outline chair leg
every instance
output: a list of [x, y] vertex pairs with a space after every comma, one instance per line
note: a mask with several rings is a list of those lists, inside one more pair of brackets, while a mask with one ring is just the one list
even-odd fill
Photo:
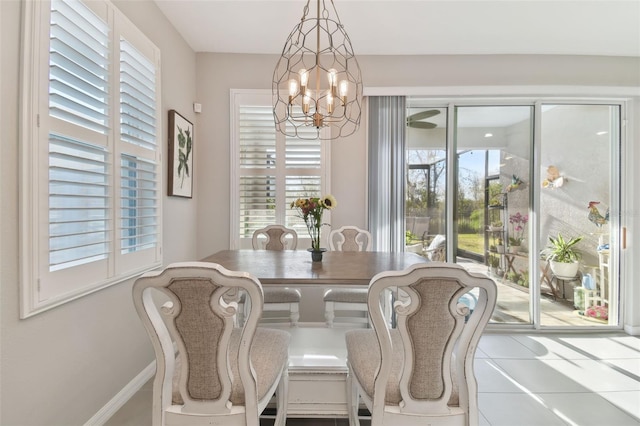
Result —
[[243, 303], [238, 306], [238, 307], [236, 315], [236, 325], [241, 328], [244, 324], [245, 318], [245, 304]]
[[291, 326], [296, 327], [298, 324], [300, 316], [299, 311], [299, 303], [292, 303], [290, 309], [290, 314]]
[[334, 310], [335, 312], [334, 302], [325, 302], [325, 319], [327, 327], [332, 328], [334, 324], [335, 314]]
[[288, 369], [289, 368], [285, 367], [276, 391], [277, 406], [277, 410], [276, 417], [274, 421], [274, 426], [285, 426], [286, 422], [287, 415], [288, 395]]
[[346, 378], [346, 385], [347, 405], [349, 420], [349, 426], [360, 426], [358, 414], [359, 402], [359, 398], [357, 386], [353, 382], [353, 378], [352, 373], [350, 368]]

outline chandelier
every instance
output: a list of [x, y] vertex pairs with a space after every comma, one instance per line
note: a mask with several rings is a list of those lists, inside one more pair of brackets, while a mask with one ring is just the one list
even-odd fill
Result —
[[[293, 30], [287, 39], [281, 55], [274, 71], [272, 89], [276, 130], [288, 136], [304, 139], [333, 139], [353, 134], [359, 128], [362, 106], [362, 80], [359, 66], [353, 52], [351, 43], [338, 16], [332, 0], [317, 0], [316, 18], [308, 17], [310, 0], [307, 0], [300, 23]], [[326, 2], [330, 2], [332, 13], [327, 8]], [[328, 128], [328, 133], [322, 130]]]

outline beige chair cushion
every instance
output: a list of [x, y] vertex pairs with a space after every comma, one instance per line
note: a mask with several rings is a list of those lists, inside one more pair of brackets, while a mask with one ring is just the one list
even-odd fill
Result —
[[300, 293], [297, 289], [281, 288], [269, 288], [264, 290], [264, 303], [292, 303], [299, 302], [301, 297]]
[[367, 303], [367, 298], [368, 290], [365, 288], [360, 289], [352, 288], [347, 289], [331, 289], [326, 291], [324, 295], [324, 302], [334, 302], [357, 303]]
[[[273, 329], [258, 328], [251, 347], [251, 363], [256, 373], [257, 383], [258, 399], [262, 399], [270, 388], [279, 378], [279, 374], [288, 359], [288, 350], [290, 335], [285, 331]], [[244, 389], [239, 378], [238, 363], [238, 355], [241, 329], [237, 328], [232, 331], [230, 342], [230, 359], [233, 381], [230, 401], [236, 405], [244, 405]], [[176, 369], [173, 379], [173, 389], [172, 400], [173, 404], [181, 405], [184, 403], [178, 388], [181, 370], [181, 358], [180, 354], [176, 361]], [[212, 362], [216, 361], [212, 358]]]
[[[345, 336], [348, 356], [352, 370], [367, 396], [372, 400], [374, 391], [374, 378], [381, 361], [381, 355], [374, 329], [348, 331]], [[392, 341], [393, 353], [392, 367], [389, 380], [386, 387], [385, 404], [399, 404], [402, 400], [399, 388], [399, 383], [404, 357], [404, 351], [399, 332], [395, 329], [390, 329], [390, 333]], [[456, 407], [459, 403], [458, 388], [455, 377], [453, 377], [453, 392], [447, 405]]]

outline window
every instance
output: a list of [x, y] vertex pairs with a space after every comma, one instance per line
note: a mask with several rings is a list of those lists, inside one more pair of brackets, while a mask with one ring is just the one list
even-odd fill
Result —
[[[295, 211], [290, 208], [291, 201], [303, 196], [319, 196], [329, 192], [328, 180], [329, 172], [328, 165], [329, 145], [319, 140], [304, 140], [285, 136], [277, 132], [274, 124], [270, 93], [262, 91], [232, 91], [232, 107], [231, 192], [232, 196], [231, 216], [232, 228], [230, 245], [231, 249], [244, 248], [251, 248], [251, 239], [254, 231], [270, 224], [281, 224], [296, 230], [301, 240], [308, 238], [307, 231], [303, 221], [295, 215]], [[310, 127], [309, 134], [315, 134], [314, 128]], [[322, 218], [330, 222], [330, 214]], [[306, 247], [300, 240], [298, 246]]]
[[159, 50], [108, 2], [96, 1], [84, 3], [77, 0], [52, 0], [48, 2], [25, 2], [25, 34], [26, 46], [23, 65], [26, 83], [23, 88], [22, 193], [21, 205], [22, 223], [22, 317], [27, 317], [161, 265], [161, 169], [158, 139], [160, 101]]

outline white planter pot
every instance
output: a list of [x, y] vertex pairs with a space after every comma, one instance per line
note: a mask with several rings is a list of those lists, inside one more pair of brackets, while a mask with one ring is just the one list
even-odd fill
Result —
[[562, 279], [572, 279], [576, 277], [578, 272], [579, 266], [579, 262], [565, 263], [558, 262], [554, 261], [550, 261], [550, 266], [551, 270], [556, 277]]

